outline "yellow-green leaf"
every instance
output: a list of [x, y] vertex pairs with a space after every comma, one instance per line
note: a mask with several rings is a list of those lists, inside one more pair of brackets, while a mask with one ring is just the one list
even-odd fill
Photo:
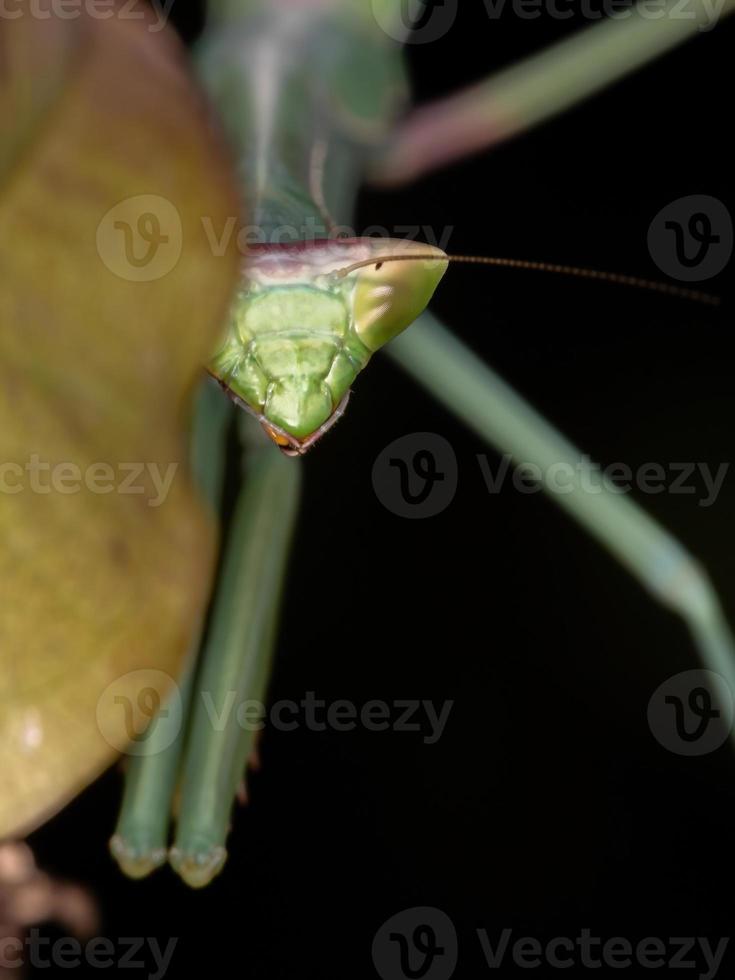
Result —
[[[206, 603], [214, 548], [214, 530], [189, 481], [186, 452], [189, 397], [200, 367], [213, 351], [237, 273], [237, 254], [214, 255], [209, 238], [238, 212], [236, 196], [210, 117], [187, 70], [182, 50], [169, 32], [152, 31], [155, 20], [128, 5], [109, 19], [43, 20], [29, 16], [0, 20], [0, 684], [0, 838], [28, 831], [60, 807], [111, 762], [129, 733], [141, 729], [151, 697], [165, 694], [165, 676], [175, 674]], [[172, 475], [168, 493], [155, 482]]]

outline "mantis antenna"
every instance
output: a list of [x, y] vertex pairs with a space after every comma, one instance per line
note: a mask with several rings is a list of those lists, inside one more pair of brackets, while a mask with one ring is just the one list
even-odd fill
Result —
[[360, 268], [374, 265], [377, 270], [386, 262], [413, 261], [446, 261], [454, 263], [475, 264], [559, 274], [573, 277], [600, 281], [647, 290], [716, 307], [721, 303], [720, 297], [706, 292], [630, 275], [610, 272], [588, 268], [554, 263], [498, 257], [459, 255], [445, 255], [438, 257], [436, 253], [413, 253], [405, 255], [399, 254], [382, 256], [377, 260], [373, 258], [360, 261], [335, 271], [335, 275], [341, 278], [346, 276]]

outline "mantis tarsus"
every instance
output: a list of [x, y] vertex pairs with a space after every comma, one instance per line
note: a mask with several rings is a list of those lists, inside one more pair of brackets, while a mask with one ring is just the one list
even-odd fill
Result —
[[[444, 151], [432, 162], [426, 145], [472, 148], [513, 133], [566, 107], [580, 95], [579, 77], [589, 80], [587, 92], [599, 87], [688, 36], [696, 25], [669, 17], [659, 27], [644, 20], [602, 26], [519, 69], [504, 73], [495, 83], [489, 117], [478, 92], [451, 106], [443, 116], [454, 139], [438, 140], [424, 113], [391, 139], [392, 118], [400, 104], [403, 85], [399, 46], [381, 31], [372, 12], [358, 3], [325, 3], [314, 8], [283, 2], [268, 6], [234, 0], [210, 4], [210, 22], [199, 49], [199, 68], [242, 161], [242, 177], [251, 220], [267, 243], [287, 229], [303, 229], [350, 223], [356, 192], [366, 171], [411, 175], [454, 152]], [[182, 686], [207, 693], [215, 705], [233, 690], [241, 700], [263, 698], [276, 623], [278, 594], [299, 483], [299, 462], [285, 460], [267, 444], [257, 447], [250, 420], [241, 424], [248, 476], [225, 544], [225, 560], [201, 665]], [[590, 497], [580, 482], [558, 501], [662, 602], [686, 619], [706, 664], [735, 686], [735, 647], [707, 576], [678, 543], [631, 500], [609, 492]], [[482, 436], [507, 452], [542, 465], [579, 459], [577, 451], [428, 313], [421, 314], [418, 324], [389, 346], [392, 356]], [[190, 885], [205, 885], [223, 864], [230, 811], [252, 746], [252, 735], [235, 727], [214, 732], [202, 698], [195, 698], [181, 772], [182, 790], [171, 862]], [[179, 774], [180, 745], [177, 740], [169, 750], [131, 760], [124, 806], [112, 849], [129, 873], [142, 876], [166, 859], [170, 803]], [[208, 497], [216, 502], [221, 446], [216, 434], [223, 421], [205, 393], [197, 422], [207, 458], [196, 469], [209, 480]], [[302, 430], [283, 407], [264, 418], [274, 440], [294, 450], [340, 406], [307, 411]], [[409, 301], [400, 323], [370, 349], [375, 349], [419, 315], [436, 283], [434, 279]], [[229, 386], [239, 368], [224, 349], [213, 372]], [[315, 305], [314, 295], [299, 295], [299, 316], [312, 309], [311, 333], [328, 311]], [[328, 276], [365, 258], [361, 252], [319, 268], [314, 277]], [[357, 59], [372, 83], [365, 88], [347, 85]], [[416, 267], [408, 263], [395, 277], [415, 288]], [[262, 409], [252, 392], [264, 379], [255, 379], [252, 387], [235, 393]], [[379, 288], [387, 282], [377, 254], [373, 259]], [[391, 3], [378, 4], [384, 17], [396, 16]], [[381, 172], [378, 151], [386, 142], [389, 147]], [[165, 719], [157, 719], [151, 735], [152, 745]], [[277, 302], [268, 315], [276, 319], [285, 307]], [[617, 57], [622, 43], [628, 57]]]

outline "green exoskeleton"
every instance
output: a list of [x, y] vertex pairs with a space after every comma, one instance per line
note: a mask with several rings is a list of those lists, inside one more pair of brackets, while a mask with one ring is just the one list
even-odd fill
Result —
[[[297, 455], [306, 451], [342, 414], [355, 379], [374, 353], [413, 323], [424, 310], [448, 265], [443, 250], [411, 241], [368, 239], [319, 240], [288, 246], [256, 246], [249, 255], [242, 289], [235, 302], [225, 343], [208, 368], [233, 398], [257, 417], [270, 437], [288, 454]], [[394, 261], [399, 256], [412, 261]]]
[[343, 415], [355, 377], [366, 367], [372, 355], [410, 326], [424, 312], [450, 261], [482, 263], [605, 279], [713, 304], [717, 298], [695, 290], [598, 271], [491, 257], [449, 256], [438, 247], [407, 240], [364, 238], [318, 240], [290, 245], [254, 246], [247, 258], [242, 285], [233, 306], [225, 343], [207, 368], [234, 401], [255, 417], [286, 455], [302, 455]]
[[[275, 451], [251, 415], [286, 455], [301, 456], [340, 416], [356, 376], [382, 347], [486, 441], [545, 470], [563, 463], [573, 475], [567, 493], [554, 498], [660, 601], [687, 621], [706, 664], [735, 686], [735, 646], [708, 578], [683, 547], [630, 499], [607, 487], [592, 497], [579, 470], [580, 452], [424, 309], [452, 258], [436, 247], [393, 240], [336, 236], [333, 223], [353, 221], [357, 191], [370, 172], [410, 176], [546, 118], [696, 32], [696, 21], [637, 17], [603, 24], [497, 76], [495, 80], [438, 109], [439, 131], [428, 109], [401, 129], [397, 119], [408, 95], [401, 46], [404, 8], [423, 9], [423, 4], [391, 0], [210, 0], [210, 19], [199, 51], [199, 71], [228, 131], [238, 164], [249, 220], [260, 236], [246, 253], [243, 277], [222, 342], [207, 369], [245, 411], [239, 415], [245, 470], [244, 486], [225, 534], [223, 564], [214, 595], [206, 637], [194, 637], [190, 665], [178, 686], [187, 709], [185, 731], [172, 730], [164, 713], [152, 722], [146, 755], [129, 759], [123, 808], [111, 849], [129, 875], [143, 876], [167, 859], [191, 886], [205, 885], [223, 866], [232, 808], [254, 747], [254, 730], [212, 721], [227, 716], [227, 706], [265, 699], [291, 530], [297, 512], [301, 465]], [[193, 469], [212, 506], [219, 509], [228, 403], [214, 384], [202, 392], [194, 426]], [[541, 264], [488, 260], [492, 263], [552, 269]], [[169, 847], [169, 821], [174, 810], [175, 830]], [[580, 275], [598, 275], [561, 267], [557, 270]]]
[[698, 291], [638, 278], [564, 266], [489, 257], [449, 256], [438, 247], [404, 240], [363, 238], [312, 241], [289, 246], [256, 246], [249, 255], [240, 292], [234, 304], [225, 343], [208, 368], [233, 400], [256, 418], [286, 455], [302, 455], [342, 416], [350, 394], [350, 386], [374, 354], [410, 326], [424, 311], [451, 260], [549, 271], [613, 281], [716, 305], [717, 298]]
[[[735, 690], [735, 643], [705, 569], [635, 499], [603, 481], [590, 490], [583, 455], [425, 307], [452, 256], [430, 246], [359, 236], [356, 201], [363, 183], [399, 183], [526, 130], [699, 33], [735, 10], [735, 0], [691, 0], [683, 17], [680, 0], [634, 6], [437, 103], [411, 110], [402, 45], [414, 24], [418, 32], [434, 17], [424, 0], [209, 0], [207, 24], [195, 59], [200, 81], [231, 144], [230, 169], [219, 151], [218, 122], [203, 118], [198, 90], [172, 68], [173, 51], [156, 25], [111, 23], [106, 28], [49, 22], [48, 42], [38, 43], [33, 17], [14, 20], [20, 41], [0, 44], [10, 138], [2, 248], [11, 275], [2, 291], [7, 408], [4, 513], [8, 590], [0, 656], [0, 838], [19, 837], [46, 820], [118, 753], [127, 749], [125, 792], [111, 851], [128, 874], [142, 877], [167, 860], [191, 886], [204, 886], [223, 866], [235, 799], [242, 799], [259, 723], [248, 708], [265, 706], [291, 536], [299, 506], [302, 455], [339, 418], [353, 383], [374, 353], [382, 350], [486, 443], [546, 474], [563, 466], [570, 480], [552, 499], [629, 571], [654, 598], [685, 621], [706, 666]], [[171, 212], [157, 241], [175, 247], [240, 216], [248, 231], [241, 280], [228, 296], [235, 249], [216, 277], [212, 236], [187, 253], [159, 297], [107, 260], [115, 253], [137, 271], [155, 243], [141, 214], [144, 247], [128, 258], [132, 224], [107, 218], [151, 195]], [[192, 411], [191, 473], [211, 514], [206, 522], [182, 466], [170, 488], [179, 501], [147, 511], [126, 480], [115, 494], [93, 461], [119, 452], [126, 459], [180, 460], [181, 406], [196, 362], [203, 377]], [[35, 445], [36, 431], [55, 459], [52, 497], [22, 494], [11, 472]], [[330, 631], [327, 642], [343, 645], [369, 614], [379, 624], [385, 593], [350, 578], [345, 632]], [[100, 162], [95, 154], [96, 80], [113, 65], [134, 97], [104, 105]], [[221, 564], [211, 585], [209, 610], [186, 597], [204, 597], [214, 524], [221, 526]], [[486, 258], [483, 262], [633, 282], [628, 278], [528, 262]], [[69, 173], [63, 209], [46, 212], [48, 176]], [[67, 487], [68, 463], [76, 458], [90, 477], [83, 494]], [[125, 315], [138, 326], [113, 348], [103, 341]], [[147, 95], [160, 85], [166, 98], [138, 119]], [[26, 159], [26, 138], [38, 122], [44, 133]], [[229, 191], [234, 172], [241, 186], [241, 213]], [[225, 469], [237, 500], [222, 499]], [[185, 646], [191, 652], [183, 669], [171, 678]], [[329, 550], [324, 561], [338, 569], [340, 554]], [[221, 341], [209, 345], [216, 318]], [[34, 72], [36, 45], [45, 70]], [[487, 187], [497, 191], [489, 159]], [[298, 622], [306, 647], [310, 624]], [[458, 551], [457, 576], [468, 574]], [[234, 447], [241, 474], [226, 454]], [[109, 197], [106, 216], [95, 211]]]

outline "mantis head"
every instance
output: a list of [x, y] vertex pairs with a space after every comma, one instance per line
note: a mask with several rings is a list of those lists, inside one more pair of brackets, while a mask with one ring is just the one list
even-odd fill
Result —
[[244, 286], [236, 302], [226, 342], [209, 369], [231, 396], [260, 420], [267, 433], [288, 455], [302, 455], [342, 415], [353, 381], [375, 352], [408, 327], [423, 311], [451, 261], [562, 274], [641, 288], [715, 306], [719, 298], [697, 290], [599, 270], [541, 262], [493, 257], [448, 255], [434, 246], [400, 240], [357, 238], [254, 248], [248, 260]]
[[208, 369], [233, 398], [258, 418], [268, 435], [288, 454], [300, 455], [313, 445], [342, 414], [356, 375], [366, 366], [372, 354], [402, 332], [422, 313], [447, 268], [448, 258], [440, 248], [401, 240], [360, 238], [253, 247], [247, 258], [243, 286], [235, 302], [225, 342]]

